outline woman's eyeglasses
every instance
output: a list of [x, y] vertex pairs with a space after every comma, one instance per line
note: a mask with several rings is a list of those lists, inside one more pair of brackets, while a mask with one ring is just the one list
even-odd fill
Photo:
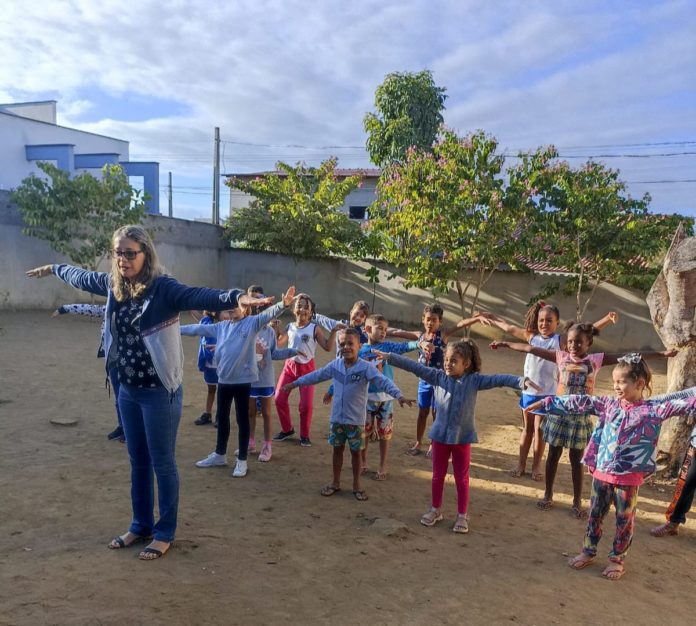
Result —
[[142, 249], [137, 251], [127, 250], [123, 251], [119, 250], [112, 250], [110, 255], [114, 258], [118, 258], [122, 257], [129, 261], [134, 260], [138, 254], [143, 253]]

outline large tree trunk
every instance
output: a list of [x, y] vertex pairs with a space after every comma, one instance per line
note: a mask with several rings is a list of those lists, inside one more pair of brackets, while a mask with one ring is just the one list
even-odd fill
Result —
[[[667, 377], [668, 393], [696, 385], [696, 237], [686, 237], [680, 224], [664, 262], [663, 268], [647, 296], [647, 301], [655, 327], [665, 346], [679, 348], [679, 355], [669, 360]], [[662, 429], [658, 450], [666, 466], [665, 475], [676, 476], [687, 448], [692, 425], [686, 417], [673, 417]]]

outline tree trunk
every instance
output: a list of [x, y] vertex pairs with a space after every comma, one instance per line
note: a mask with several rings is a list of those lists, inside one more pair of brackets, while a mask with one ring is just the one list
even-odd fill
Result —
[[[678, 355], [669, 361], [667, 375], [668, 393], [696, 385], [696, 237], [686, 237], [681, 224], [676, 232], [660, 273], [647, 296], [647, 301], [656, 331], [666, 346], [679, 349]], [[669, 476], [676, 476], [686, 451], [692, 426], [686, 417], [676, 416], [663, 426], [658, 448], [662, 463], [666, 465], [664, 473]]]

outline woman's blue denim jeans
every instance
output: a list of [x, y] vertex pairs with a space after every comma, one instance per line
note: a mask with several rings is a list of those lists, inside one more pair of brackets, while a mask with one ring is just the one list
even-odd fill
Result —
[[[177, 522], [179, 491], [179, 479], [175, 457], [176, 435], [182, 411], [183, 390], [181, 385], [173, 395], [164, 388], [137, 388], [121, 383], [118, 399], [131, 466], [131, 493], [133, 516], [130, 532], [140, 536], [153, 535], [156, 540], [170, 542], [174, 540]], [[154, 523], [154, 497], [153, 470], [157, 480], [159, 513], [160, 519]]]

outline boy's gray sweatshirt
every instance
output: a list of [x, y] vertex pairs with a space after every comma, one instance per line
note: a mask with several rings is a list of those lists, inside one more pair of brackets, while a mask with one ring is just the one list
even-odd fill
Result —
[[259, 331], [274, 318], [280, 316], [285, 309], [284, 303], [280, 302], [260, 314], [246, 317], [237, 321], [224, 321], [213, 324], [196, 324], [181, 326], [181, 335], [213, 337], [216, 339], [216, 357], [218, 380], [220, 384], [233, 384], [256, 383], [259, 377], [256, 353], [256, 336]]
[[294, 382], [294, 386], [312, 385], [321, 382], [333, 379], [334, 394], [330, 419], [330, 423], [349, 424], [364, 427], [366, 419], [368, 388], [371, 383], [378, 389], [387, 393], [398, 399], [403, 397], [401, 391], [391, 380], [380, 374], [375, 365], [359, 358], [350, 368], [346, 366], [343, 358], [337, 358], [322, 368], [299, 378]]

